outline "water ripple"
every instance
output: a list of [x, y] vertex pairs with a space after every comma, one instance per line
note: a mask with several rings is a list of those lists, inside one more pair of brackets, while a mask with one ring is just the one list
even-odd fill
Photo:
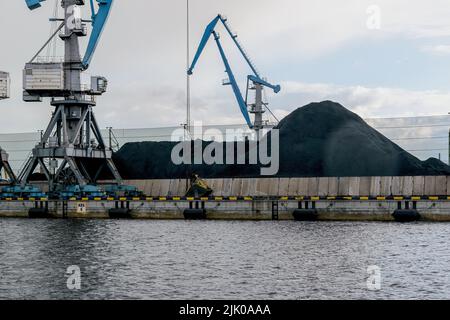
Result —
[[[411, 224], [378, 223], [324, 222], [317, 223], [277, 222], [183, 221], [54, 220], [1, 219], [0, 224], [0, 298], [21, 299], [393, 299], [450, 299], [450, 224], [415, 223]], [[65, 272], [69, 265], [79, 265], [82, 273], [82, 287], [78, 292], [67, 289]], [[367, 268], [370, 264], [380, 266], [382, 274], [382, 285], [379, 291], [367, 290]]]

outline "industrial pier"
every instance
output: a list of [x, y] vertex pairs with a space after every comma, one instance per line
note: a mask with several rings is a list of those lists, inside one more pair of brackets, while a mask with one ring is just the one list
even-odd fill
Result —
[[[262, 198], [219, 197], [211, 198], [153, 197], [144, 198], [118, 198], [89, 200], [84, 198], [64, 200], [32, 199], [26, 200], [11, 199], [0, 202], [0, 217], [31, 218], [117, 218], [140, 219], [184, 219], [237, 220], [275, 220], [372, 221], [395, 221], [394, 213], [400, 208], [405, 208], [408, 203], [410, 208], [416, 210], [421, 215], [416, 220], [442, 222], [450, 222], [450, 201], [441, 197], [422, 198], [425, 200], [415, 200], [403, 197], [362, 200], [355, 198], [340, 197], [335, 200], [328, 200], [322, 197]], [[204, 211], [204, 216], [188, 217], [185, 213], [186, 209], [198, 209]], [[295, 216], [299, 212], [308, 208], [308, 217], [303, 219]], [[121, 215], [111, 214], [111, 209], [125, 209]], [[40, 212], [33, 217], [29, 212]], [[36, 208], [38, 211], [29, 211]]]
[[[276, 178], [254, 179], [214, 179], [207, 182], [217, 190], [212, 196], [199, 198], [180, 196], [185, 193], [185, 180], [132, 180], [124, 182], [155, 196], [125, 197], [72, 197], [62, 200], [51, 200], [44, 198], [9, 198], [0, 200], [0, 217], [26, 217], [33, 216], [33, 211], [39, 217], [70, 218], [119, 218], [142, 219], [192, 219], [243, 220], [326, 220], [349, 221], [393, 221], [397, 220], [394, 214], [399, 211], [404, 212], [413, 212], [417, 215], [411, 220], [434, 221], [450, 221], [450, 177], [443, 176], [433, 177], [371, 177], [329, 178]], [[185, 212], [191, 209], [196, 210], [197, 216], [187, 216]]]

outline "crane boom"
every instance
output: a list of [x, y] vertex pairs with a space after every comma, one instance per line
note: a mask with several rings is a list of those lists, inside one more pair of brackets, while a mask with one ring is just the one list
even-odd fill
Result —
[[86, 51], [86, 52], [82, 61], [82, 65], [84, 69], [88, 68], [94, 54], [107, 21], [113, 4], [113, 0], [96, 0], [98, 4], [98, 9], [96, 13], [93, 0], [90, 0], [92, 16], [92, 31]]
[[46, 1], [44, 0], [26, 0], [26, 3], [29, 9], [32, 10], [36, 9], [37, 8], [41, 7], [40, 1], [41, 2]]
[[196, 53], [194, 57], [193, 61], [188, 71], [188, 74], [191, 75], [193, 74], [193, 71], [201, 55], [209, 40], [213, 33], [218, 22], [221, 16], [217, 16], [213, 21], [208, 24], [203, 35]]
[[239, 87], [236, 82], [235, 77], [229, 64], [222, 46], [220, 42], [220, 38], [218, 34], [213, 30], [213, 34], [215, 38], [218, 48], [226, 69], [226, 73], [228, 74], [229, 80], [229, 84], [231, 85], [239, 106], [242, 113], [249, 127], [254, 128], [252, 123], [247, 109], [247, 105], [243, 98], [242, 94]]

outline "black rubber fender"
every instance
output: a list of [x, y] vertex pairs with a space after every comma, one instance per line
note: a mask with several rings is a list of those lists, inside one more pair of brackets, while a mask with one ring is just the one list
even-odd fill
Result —
[[109, 217], [113, 219], [128, 219], [132, 218], [131, 214], [131, 210], [127, 208], [112, 208], [114, 209], [109, 209]]
[[49, 218], [53, 218], [49, 213], [48, 209], [46, 208], [31, 208], [30, 210], [29, 208], [28, 214], [29, 218], [33, 218], [40, 219], [38, 218], [44, 219]]
[[393, 214], [395, 221], [400, 222], [410, 222], [419, 221], [421, 218], [421, 216], [417, 210], [413, 209], [402, 209], [400, 210], [396, 210]]
[[293, 216], [296, 221], [317, 221], [318, 219], [318, 213], [316, 209], [298, 209], [293, 212]]
[[206, 210], [204, 209], [185, 209], [183, 213], [186, 220], [205, 220], [207, 217]]

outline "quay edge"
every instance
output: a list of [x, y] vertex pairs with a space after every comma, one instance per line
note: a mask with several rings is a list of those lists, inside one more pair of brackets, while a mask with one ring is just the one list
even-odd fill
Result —
[[425, 200], [417, 201], [405, 200], [401, 201], [393, 200], [351, 200], [347, 201], [339, 200], [297, 201], [291, 200], [242, 200], [230, 201], [198, 200], [194, 201], [184, 200], [154, 200], [150, 201], [142, 200], [81, 200], [63, 201], [59, 200], [29, 201], [0, 201], [0, 218], [28, 218], [31, 209], [36, 208], [46, 212], [48, 218], [73, 218], [96, 219], [109, 219], [111, 210], [119, 208], [126, 208], [129, 213], [128, 218], [133, 219], [159, 219], [163, 220], [178, 219], [185, 219], [184, 213], [187, 209], [196, 207], [204, 209], [207, 220], [250, 220], [254, 221], [283, 220], [294, 220], [294, 212], [303, 208], [309, 208], [317, 211], [317, 220], [322, 221], [395, 221], [393, 214], [398, 210], [414, 209], [419, 213], [421, 221], [450, 222], [450, 200]]

